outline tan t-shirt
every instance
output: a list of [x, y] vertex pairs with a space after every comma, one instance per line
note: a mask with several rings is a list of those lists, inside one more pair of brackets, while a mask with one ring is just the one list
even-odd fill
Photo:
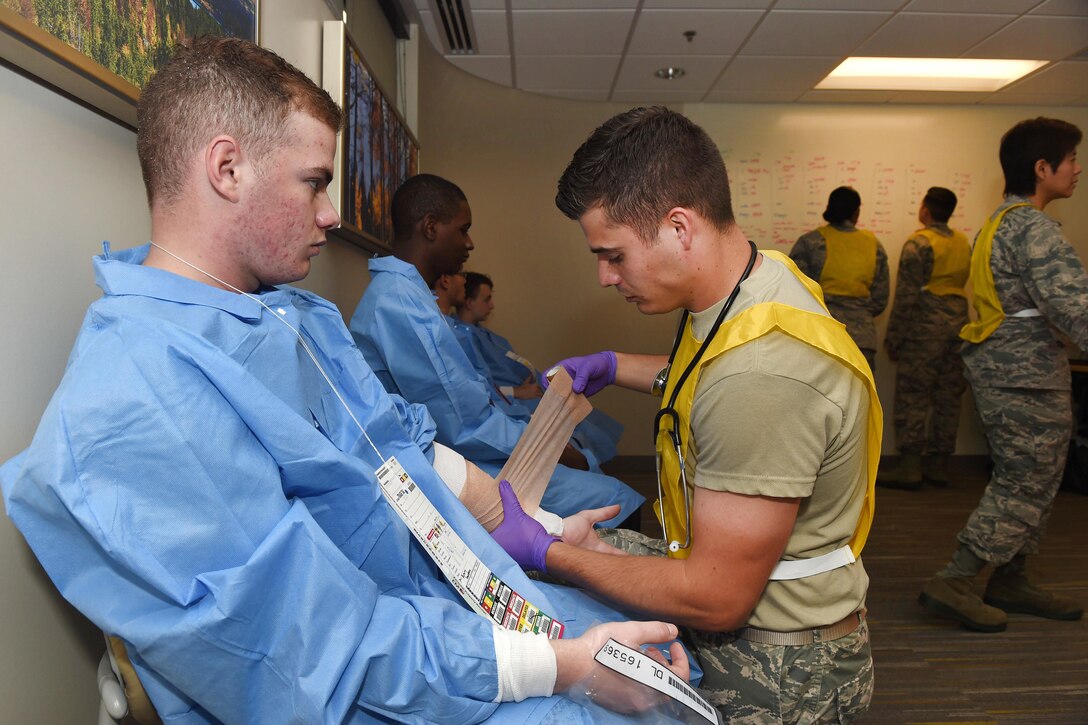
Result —
[[[849, 542], [858, 520], [866, 487], [868, 392], [864, 382], [848, 368], [820, 350], [780, 332], [772, 332], [722, 355], [705, 366], [697, 383], [692, 413], [692, 435], [687, 474], [697, 487], [743, 494], [803, 499], [783, 559], [804, 559], [827, 553]], [[805, 579], [769, 582], [749, 621], [749, 625], [781, 632], [833, 624], [863, 606], [869, 580], [861, 561]], [[728, 318], [760, 302], [775, 301], [822, 314], [819, 304], [793, 274], [780, 263], [763, 256], [762, 265], [744, 282]], [[725, 300], [693, 317], [693, 331], [697, 340], [706, 337]]]

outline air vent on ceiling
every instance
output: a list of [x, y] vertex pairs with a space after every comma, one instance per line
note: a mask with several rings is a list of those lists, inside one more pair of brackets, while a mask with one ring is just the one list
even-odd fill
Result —
[[476, 54], [476, 34], [472, 23], [471, 10], [466, 0], [430, 0], [433, 10], [447, 54]]

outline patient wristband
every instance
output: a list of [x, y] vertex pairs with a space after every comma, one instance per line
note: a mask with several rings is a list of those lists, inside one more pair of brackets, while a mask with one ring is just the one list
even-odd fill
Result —
[[544, 697], [552, 695], [557, 675], [556, 657], [547, 637], [539, 635], [527, 635], [495, 627], [493, 632], [498, 678], [498, 693], [494, 702], [513, 701], [519, 702], [530, 697]]
[[434, 458], [433, 467], [440, 477], [454, 494], [459, 498], [467, 479], [467, 467], [465, 459], [458, 452], [434, 441], [433, 446]]
[[390, 457], [375, 473], [383, 495], [423, 548], [473, 611], [491, 619], [498, 626], [508, 630], [544, 634], [550, 639], [560, 639], [565, 628], [561, 622], [546, 614], [515, 591], [488, 568], [472, 551], [435, 507], [395, 457]]
[[562, 537], [564, 526], [564, 522], [562, 518], [555, 514], [545, 510], [539, 507], [536, 512], [532, 514], [532, 518], [542, 525], [546, 532], [550, 535], [556, 537]]

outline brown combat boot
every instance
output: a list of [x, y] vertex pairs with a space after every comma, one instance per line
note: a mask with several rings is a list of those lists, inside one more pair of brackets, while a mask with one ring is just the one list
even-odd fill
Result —
[[946, 454], [935, 454], [933, 455], [926, 455], [921, 458], [921, 474], [923, 482], [932, 486], [942, 488], [948, 487], [949, 483], [948, 467], [949, 463], [949, 456]]
[[878, 470], [876, 485], [886, 488], [915, 491], [921, 489], [923, 481], [921, 467], [921, 455], [903, 452], [899, 457], [895, 465], [890, 467], [881, 466]]
[[959, 621], [966, 628], [981, 632], [993, 633], [1005, 631], [1008, 619], [1006, 613], [1000, 609], [987, 605], [974, 590], [971, 577], [943, 577], [937, 576], [926, 583], [918, 600], [920, 604], [937, 615]]
[[985, 603], [1009, 613], [1023, 613], [1044, 618], [1068, 621], [1079, 620], [1083, 614], [1083, 607], [1071, 598], [1044, 591], [1040, 589], [1027, 578], [1024, 557], [1018, 557], [1010, 563], [997, 568], [991, 576], [985, 591], [984, 598]]

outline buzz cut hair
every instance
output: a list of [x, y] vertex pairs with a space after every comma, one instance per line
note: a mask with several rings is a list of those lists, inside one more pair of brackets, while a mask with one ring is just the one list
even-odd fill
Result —
[[307, 76], [278, 55], [251, 42], [236, 38], [206, 36], [180, 42], [169, 62], [159, 69], [141, 92], [137, 110], [137, 149], [149, 205], [170, 205], [184, 189], [193, 155], [219, 134], [231, 135], [251, 156], [257, 169], [270, 152], [287, 141], [289, 115], [296, 111], [307, 114], [338, 132], [344, 120], [339, 105]]

